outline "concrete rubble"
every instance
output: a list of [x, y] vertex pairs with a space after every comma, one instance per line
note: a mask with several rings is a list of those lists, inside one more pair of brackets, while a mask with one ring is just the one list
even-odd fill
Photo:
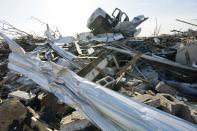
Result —
[[46, 131], [53, 131], [58, 130], [62, 131], [87, 130], [97, 131], [102, 130], [106, 131], [125, 130], [189, 130], [193, 131], [197, 130], [197, 60], [196, 44], [197, 36], [197, 31], [190, 29], [185, 32], [181, 32], [173, 30], [174, 34], [168, 35], [160, 35], [152, 37], [139, 37], [138, 34], [143, 30], [139, 26], [149, 18], [143, 15], [139, 15], [130, 20], [126, 13], [116, 7], [111, 16], [99, 7], [92, 14], [87, 22], [87, 27], [92, 31], [79, 33], [75, 36], [62, 36], [59, 31], [53, 31], [48, 24], [46, 24], [45, 37], [41, 37], [19, 30], [7, 22], [1, 21], [2, 27], [0, 30], [0, 97], [0, 130], [6, 131], [13, 130], [24, 130], [33, 131], [37, 130]]

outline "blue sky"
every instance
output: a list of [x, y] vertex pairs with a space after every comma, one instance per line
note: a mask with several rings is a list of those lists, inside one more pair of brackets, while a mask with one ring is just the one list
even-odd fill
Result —
[[191, 26], [181, 23], [175, 21], [176, 18], [188, 21], [197, 24], [197, 20], [192, 20], [197, 18], [197, 0], [0, 0], [0, 20], [4, 20], [23, 30], [28, 31], [33, 31], [40, 34], [44, 31], [45, 27], [36, 21], [31, 19], [31, 16], [37, 17], [41, 20], [50, 24], [53, 28], [58, 27], [63, 36], [69, 35], [73, 35], [78, 32], [88, 31], [86, 26], [87, 20], [91, 14], [96, 8], [100, 7], [110, 14], [111, 14], [116, 7], [120, 8], [122, 11], [126, 12], [131, 19], [136, 16], [142, 14], [151, 18], [145, 22], [141, 25], [142, 29], [141, 35], [151, 35], [155, 27], [155, 18], [157, 18], [158, 24], [161, 25], [161, 33], [169, 33], [170, 30], [175, 29], [179, 30], [180, 29], [184, 30], [189, 28], [196, 29], [195, 27]]

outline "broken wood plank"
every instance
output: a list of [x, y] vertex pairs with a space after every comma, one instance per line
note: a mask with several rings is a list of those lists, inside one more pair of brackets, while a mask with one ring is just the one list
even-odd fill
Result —
[[80, 112], [76, 111], [74, 111], [71, 115], [64, 117], [61, 121], [60, 131], [70, 131], [83, 130], [91, 125], [90, 121], [87, 120]]
[[79, 55], [83, 55], [83, 54], [78, 43], [76, 42], [74, 42], [76, 49]]
[[[178, 63], [161, 57], [157, 56], [151, 56], [143, 54], [142, 54], [140, 58], [145, 61], [153, 65], [157, 65], [158, 68], [164, 68], [171, 71], [176, 71], [183, 74], [190, 76], [197, 76], [197, 69], [195, 69], [195, 68], [184, 65]], [[109, 46], [104, 46], [104, 48], [105, 48], [119, 52], [125, 54], [133, 56], [137, 54], [133, 51], [130, 51]]]

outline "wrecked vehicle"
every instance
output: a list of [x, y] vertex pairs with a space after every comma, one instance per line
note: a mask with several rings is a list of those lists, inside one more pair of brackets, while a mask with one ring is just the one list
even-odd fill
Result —
[[87, 25], [88, 28], [91, 29], [94, 35], [102, 34], [107, 33], [121, 33], [127, 36], [132, 36], [138, 31], [139, 33], [140, 29], [136, 29], [136, 27], [140, 25], [140, 24], [148, 19], [149, 18], [146, 18], [142, 15], [140, 15], [136, 17], [134, 17], [132, 21], [129, 21], [129, 18], [125, 12], [123, 12], [118, 8], [115, 9], [112, 14], [112, 17], [103, 10], [104, 9], [99, 8], [95, 10], [88, 20]]

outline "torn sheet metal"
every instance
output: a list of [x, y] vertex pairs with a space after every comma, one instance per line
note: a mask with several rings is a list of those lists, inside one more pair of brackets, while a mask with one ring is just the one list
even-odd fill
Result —
[[54, 41], [57, 45], [60, 45], [62, 43], [68, 45], [71, 43], [74, 43], [75, 39], [73, 36], [67, 36], [65, 37], [60, 37]]
[[171, 115], [151, 107], [135, 101], [129, 98], [111, 90], [89, 81], [85, 79], [80, 77], [73, 72], [67, 68], [60, 66], [52, 62], [43, 62], [38, 58], [32, 57], [27, 53], [16, 43], [5, 36], [4, 34], [0, 33], [0, 34], [7, 42], [12, 52], [9, 56], [9, 60], [8, 69], [15, 71], [28, 77], [41, 86], [41, 88], [50, 92], [56, 95], [59, 100], [67, 104], [84, 113], [89, 120], [94, 124], [101, 128], [102, 130], [107, 131], [130, 130], [150, 130], [148, 131], [157, 130], [193, 130], [191, 131], [197, 130], [197, 126], [184, 120]]
[[69, 52], [64, 50], [58, 46], [52, 43], [49, 43], [49, 46], [59, 55], [63, 58], [69, 61], [70, 64], [73, 64], [71, 65], [78, 69], [81, 69], [81, 67], [77, 64], [72, 61], [74, 59], [78, 57]]
[[57, 53], [62, 57], [69, 60], [73, 60], [74, 59], [78, 57], [73, 54], [69, 52], [64, 50], [58, 46], [53, 43], [49, 43], [49, 46]]
[[105, 42], [111, 42], [119, 40], [124, 39], [124, 36], [122, 34], [118, 33], [112, 34], [114, 33], [108, 33], [104, 34], [100, 34], [96, 36], [89, 40], [90, 41]]
[[79, 41], [88, 42], [89, 40], [89, 39], [93, 38], [94, 35], [90, 32], [84, 32], [77, 34], [77, 40]]
[[58, 54], [65, 59], [67, 59], [71, 61], [72, 60], [75, 58], [76, 58], [76, 56], [69, 52], [64, 50], [57, 45], [59, 44], [55, 44], [56, 39], [55, 38], [51, 33], [48, 28], [45, 32], [45, 34], [48, 38], [49, 42], [49, 46]]
[[139, 32], [137, 33], [138, 35], [141, 31], [141, 29], [136, 29], [136, 27], [140, 25], [140, 24], [148, 19], [149, 18], [146, 18], [142, 15], [138, 15], [140, 16], [134, 17], [132, 21], [124, 21], [119, 23], [114, 29], [115, 32], [119, 32], [128, 36], [133, 36], [134, 34], [137, 35], [134, 33]]
[[[51, 47], [49, 48], [52, 48], [58, 55], [67, 60], [76, 68], [81, 69], [81, 67], [77, 64], [72, 61], [74, 59], [78, 57], [76, 56], [70, 52], [66, 51], [62, 48], [57, 45], [59, 44], [55, 44], [55, 40], [56, 41], [54, 36], [53, 36], [49, 30], [49, 28], [47, 28], [46, 32], [45, 30], [45, 35], [47, 36], [49, 41], [50, 41], [48, 45]], [[74, 38], [72, 39], [71, 37], [70, 41], [72, 42]]]

